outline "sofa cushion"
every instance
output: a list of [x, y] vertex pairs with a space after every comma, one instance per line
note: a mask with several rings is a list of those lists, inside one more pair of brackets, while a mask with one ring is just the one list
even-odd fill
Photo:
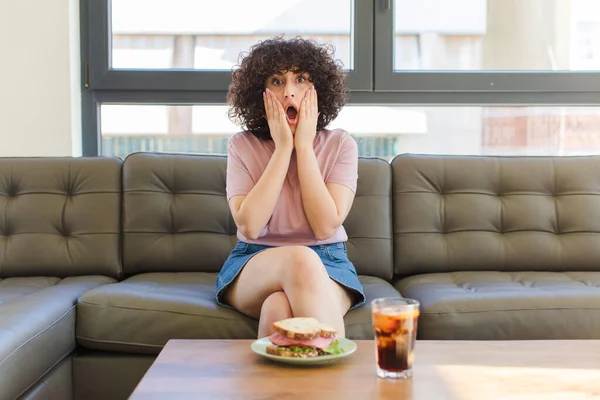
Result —
[[67, 157], [49, 158], [0, 158], [0, 277], [31, 276], [52, 276], [63, 277], [79, 275], [103, 275], [117, 277], [121, 274], [120, 247], [121, 170], [122, 161], [116, 158], [90, 157], [71, 158]]
[[600, 156], [578, 157], [518, 157], [401, 155], [392, 160], [395, 252], [394, 257], [396, 275], [406, 276], [421, 273], [483, 270], [494, 271], [600, 271], [600, 181], [597, 176], [600, 169]]
[[24, 392], [41, 378], [54, 366], [75, 349], [75, 307], [78, 297], [87, 290], [103, 284], [114, 282], [114, 279], [106, 277], [74, 277], [63, 279], [48, 277], [21, 277], [0, 280], [0, 389], [0, 399], [13, 399]]
[[376, 158], [364, 158], [360, 157], [358, 165], [358, 173], [357, 192], [351, 209], [343, 225], [347, 232], [349, 238], [347, 244], [349, 258], [354, 264], [359, 275], [367, 275], [377, 277], [386, 280], [391, 280], [393, 276], [393, 254], [391, 200], [391, 167], [387, 161]]
[[[124, 220], [123, 255], [124, 270], [127, 275], [146, 272], [218, 272], [236, 243], [236, 226], [232, 218], [226, 199], [226, 178], [227, 156], [209, 155], [150, 153], [132, 153], [125, 159], [123, 167], [123, 216]], [[357, 194], [351, 211], [344, 225], [349, 236], [348, 253], [359, 274], [377, 276], [387, 280], [393, 277], [392, 250], [391, 205], [391, 167], [386, 161], [379, 159], [360, 158], [358, 166], [358, 181]]]
[[123, 169], [123, 207], [124, 211], [123, 242], [123, 254], [124, 270], [127, 275], [146, 272], [218, 272], [235, 244], [235, 225], [228, 208], [225, 193], [226, 157], [217, 155], [145, 153], [132, 153], [125, 158]]
[[497, 340], [562, 339], [600, 339], [600, 272], [487, 272], [424, 273], [399, 280], [394, 284], [404, 297], [417, 299], [421, 304], [421, 313], [419, 321], [418, 335], [420, 339]]
[[[137, 275], [116, 284], [99, 287], [84, 294], [79, 301], [77, 315], [77, 339], [79, 343], [89, 348], [114, 351], [158, 354], [169, 339], [257, 339], [258, 321], [227, 307], [218, 306], [215, 300], [216, 273], [191, 273], [150, 273]], [[367, 306], [349, 312], [345, 319], [348, 326], [348, 337], [371, 338], [370, 327], [371, 321]], [[368, 301], [375, 297], [398, 294], [390, 284], [377, 277], [358, 277], [364, 283]]]
[[149, 273], [136, 275], [118, 283], [97, 288], [86, 293], [78, 301], [76, 337], [79, 343], [89, 348], [104, 350], [157, 354], [170, 338], [200, 338], [204, 339], [219, 338], [238, 339], [256, 336], [258, 325], [256, 321], [231, 309], [218, 306], [215, 300], [216, 273], [188, 272], [190, 273]]

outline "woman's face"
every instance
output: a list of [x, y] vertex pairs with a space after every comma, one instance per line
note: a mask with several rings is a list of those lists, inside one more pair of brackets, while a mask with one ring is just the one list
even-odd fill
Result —
[[286, 117], [288, 123], [293, 134], [295, 134], [296, 128], [298, 121], [298, 113], [301, 102], [304, 97], [307, 90], [314, 85], [309, 81], [309, 77], [307, 73], [302, 73], [298, 74], [290, 71], [288, 71], [283, 74], [276, 73], [269, 77], [266, 82], [265, 87], [272, 91], [278, 101], [282, 104]]

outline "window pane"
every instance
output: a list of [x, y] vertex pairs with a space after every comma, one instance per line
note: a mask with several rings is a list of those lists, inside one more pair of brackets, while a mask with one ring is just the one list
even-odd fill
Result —
[[[474, 155], [587, 155], [600, 153], [600, 107], [411, 107], [347, 106], [330, 126], [342, 128], [351, 133], [357, 142], [360, 156], [372, 156], [391, 160], [395, 155], [404, 153]], [[101, 109], [102, 155], [124, 157], [131, 152], [146, 151], [226, 154], [228, 137], [241, 130], [227, 118], [227, 106], [109, 105], [103, 105]]]
[[[101, 105], [102, 155], [123, 157], [132, 152], [145, 151], [226, 154], [227, 150], [226, 146], [228, 138], [241, 130], [227, 117], [228, 105], [180, 106], [158, 105], [111, 105]], [[427, 130], [426, 114], [422, 111], [396, 107], [362, 106], [349, 106], [344, 108], [330, 126], [343, 128], [350, 131], [347, 127], [352, 127], [351, 132], [358, 144], [360, 155], [388, 158], [396, 154], [397, 136], [403, 134], [425, 134]], [[391, 124], [384, 121], [396, 121]]]
[[600, 1], [593, 0], [395, 0], [394, 31], [394, 70], [536, 70], [540, 71], [565, 70], [600, 70]]
[[259, 41], [283, 33], [288, 37], [301, 36], [314, 39], [321, 43], [331, 43], [336, 49], [335, 57], [342, 61], [345, 69], [352, 70], [351, 37], [353, 0], [291, 0], [287, 1], [273, 0], [233, 0], [208, 2], [195, 0], [112, 0], [112, 67], [116, 69], [124, 68], [145, 69], [176, 69], [229, 70], [238, 63], [238, 55]]

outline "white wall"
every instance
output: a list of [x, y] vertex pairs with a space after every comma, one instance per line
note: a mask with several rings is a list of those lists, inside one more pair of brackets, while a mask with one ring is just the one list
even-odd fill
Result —
[[0, 2], [0, 157], [13, 156], [81, 156], [81, 118], [79, 30], [78, 0], [8, 0]]

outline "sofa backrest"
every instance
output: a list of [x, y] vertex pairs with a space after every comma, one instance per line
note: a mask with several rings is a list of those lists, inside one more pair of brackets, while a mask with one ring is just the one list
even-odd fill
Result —
[[0, 158], [0, 277], [32, 276], [36, 275], [63, 277], [81, 275], [103, 275], [118, 277], [122, 272], [120, 255], [121, 160], [116, 158]]
[[150, 153], [134, 153], [125, 158], [123, 169], [123, 260], [126, 275], [147, 272], [218, 272], [235, 242], [235, 225], [230, 214], [225, 197], [226, 158], [218, 155], [205, 155]]
[[389, 163], [383, 159], [360, 157], [358, 165], [358, 173], [357, 192], [350, 212], [344, 224], [349, 238], [347, 245], [348, 249], [348, 256], [355, 266], [359, 274], [374, 276], [389, 280], [393, 277], [392, 209], [391, 205], [392, 181], [392, 171]]
[[392, 161], [393, 179], [394, 241], [395, 245], [394, 264], [396, 274], [400, 276], [431, 272], [481, 270], [526, 271], [600, 270], [600, 157], [512, 157], [400, 155]]
[[[123, 255], [124, 271], [128, 275], [144, 272], [183, 271], [218, 272], [236, 243], [236, 226], [230, 213], [226, 198], [226, 177], [227, 157], [222, 155], [206, 155], [151, 153], [132, 153], [123, 162]], [[354, 262], [359, 273], [391, 278], [393, 273], [391, 222], [391, 169], [389, 163], [378, 159], [360, 159], [358, 193], [352, 210], [345, 224], [350, 238], [348, 245], [349, 256]]]

